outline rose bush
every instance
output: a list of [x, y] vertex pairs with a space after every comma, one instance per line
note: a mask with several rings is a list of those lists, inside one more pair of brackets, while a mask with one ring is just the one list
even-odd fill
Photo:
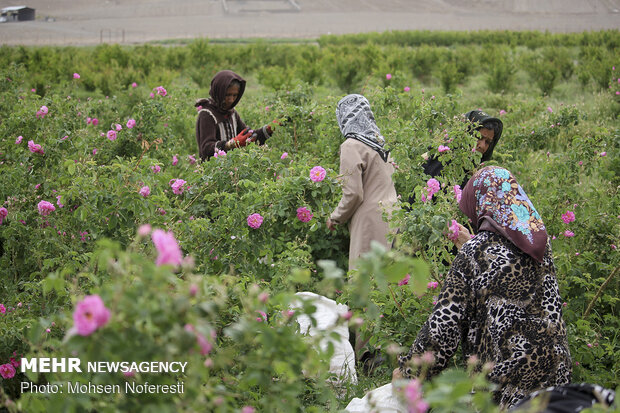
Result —
[[[381, 63], [334, 78], [319, 65], [352, 48], [329, 44], [343, 38], [321, 38], [325, 50], [284, 45], [223, 46], [199, 41], [178, 48], [101, 46], [92, 49], [2, 48], [0, 89], [0, 133], [0, 337], [0, 399], [11, 409], [32, 412], [50, 410], [194, 410], [233, 411], [249, 405], [259, 411], [324, 410], [343, 408], [349, 399], [388, 381], [398, 352], [409, 346], [429, 312], [454, 255], [449, 236], [454, 220], [468, 226], [457, 207], [457, 188], [480, 161], [461, 114], [477, 106], [503, 118], [505, 131], [491, 161], [511, 169], [538, 209], [551, 236], [574, 362], [574, 381], [588, 381], [611, 387], [617, 385], [620, 355], [618, 307], [619, 171], [616, 94], [601, 94], [596, 87], [584, 91], [571, 76], [557, 80], [550, 96], [540, 97], [537, 88], [524, 85], [523, 93], [482, 94], [475, 88], [487, 78], [473, 62], [462, 84], [450, 84], [454, 94], [446, 96], [428, 72], [422, 84], [397, 46], [364, 46], [365, 57], [353, 56], [350, 61], [380, 59]], [[395, 163], [394, 181], [402, 208], [393, 214], [389, 225], [399, 230], [389, 254], [375, 247], [359, 265], [359, 271], [347, 275], [348, 233], [345, 225], [330, 233], [324, 223], [340, 198], [338, 151], [342, 140], [334, 115], [334, 107], [345, 91], [338, 87], [363, 87]], [[194, 98], [207, 95], [209, 70], [182, 72], [184, 58], [194, 57], [199, 64], [230, 65], [252, 76], [260, 65], [280, 65], [279, 57], [292, 49], [301, 63], [276, 70], [316, 81], [313, 85], [293, 79], [291, 88], [261, 86], [248, 90], [238, 108], [247, 124], [256, 127], [277, 121], [281, 124], [265, 146], [250, 145], [202, 163], [196, 162]], [[384, 364], [370, 373], [360, 371], [360, 384], [333, 387], [324, 362], [331, 350], [317, 351], [316, 341], [301, 338], [288, 308], [295, 292], [307, 290], [323, 294], [351, 307], [347, 324], [386, 356]], [[68, 357], [73, 353], [85, 361], [178, 359], [189, 362], [185, 375], [27, 374], [11, 363], [19, 357]], [[185, 383], [186, 394], [157, 397], [96, 395], [71, 398], [55, 395], [20, 394], [19, 382], [27, 379], [41, 383], [63, 381]], [[468, 375], [454, 371], [422, 386], [433, 408], [449, 411], [462, 394], [448, 393], [450, 381], [468, 384]], [[94, 306], [101, 318], [87, 328], [88, 335], [70, 334], [78, 301], [96, 294], [105, 305]], [[567, 45], [593, 41], [617, 49], [617, 33], [562, 36]], [[431, 182], [422, 172], [424, 156], [438, 156], [445, 164], [442, 176]], [[414, 57], [420, 61], [446, 52], [427, 44]], [[470, 63], [479, 45], [456, 53]], [[538, 35], [513, 34], [514, 39], [530, 44]], [[485, 397], [468, 402], [489, 412]], [[418, 38], [395, 32], [392, 42]], [[513, 75], [518, 80], [528, 75], [520, 66]], [[586, 105], [572, 95], [588, 97]], [[272, 80], [275, 72], [259, 75]], [[558, 41], [552, 34], [543, 41]]]

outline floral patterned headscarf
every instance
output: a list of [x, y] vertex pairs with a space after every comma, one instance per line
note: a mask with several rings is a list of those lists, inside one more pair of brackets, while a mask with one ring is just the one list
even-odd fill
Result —
[[472, 222], [475, 231], [483, 230], [497, 233], [503, 235], [521, 250], [539, 262], [542, 262], [546, 247], [547, 239], [547, 233], [543, 221], [526, 194], [511, 173], [506, 169], [495, 166], [489, 166], [482, 169], [475, 173], [463, 190], [459, 206], [461, 210]]

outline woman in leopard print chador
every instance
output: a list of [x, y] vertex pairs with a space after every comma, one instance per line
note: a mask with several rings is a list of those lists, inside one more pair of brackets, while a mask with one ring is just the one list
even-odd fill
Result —
[[434, 309], [418, 334], [408, 353], [399, 357], [400, 371], [405, 378], [415, 375], [415, 368], [410, 362], [413, 356], [432, 350], [436, 360], [428, 373], [432, 376], [448, 366], [449, 361], [461, 342], [464, 359], [475, 355], [483, 362], [493, 362], [488, 378], [499, 386], [493, 395], [495, 400], [502, 408], [508, 408], [531, 392], [545, 387], [569, 383], [571, 376], [571, 362], [553, 258], [545, 227], [540, 216], [521, 187], [509, 171], [498, 167], [486, 167], [477, 172], [469, 181], [463, 191], [459, 207], [470, 220], [477, 235], [462, 246], [448, 273]]

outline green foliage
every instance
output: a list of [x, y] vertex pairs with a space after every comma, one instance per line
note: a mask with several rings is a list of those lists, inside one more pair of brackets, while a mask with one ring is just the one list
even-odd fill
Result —
[[463, 78], [463, 74], [459, 71], [457, 66], [454, 61], [446, 61], [440, 65], [437, 69], [437, 75], [441, 83], [444, 92], [449, 93], [454, 91], [457, 85]]
[[589, 80], [593, 80], [597, 87], [601, 89], [607, 89], [610, 85], [610, 79], [612, 76], [612, 70], [617, 63], [617, 56], [613, 52], [601, 47], [591, 46], [581, 48], [580, 55], [579, 76], [582, 84], [586, 84]]
[[[31, 378], [41, 383], [76, 380], [122, 384], [128, 380], [157, 383], [184, 381], [186, 393], [155, 398], [101, 395], [70, 398], [52, 395], [19, 394], [24, 374], [0, 382], [0, 400], [22, 411], [197, 411], [236, 411], [248, 404], [262, 411], [333, 411], [343, 408], [351, 397], [388, 381], [397, 353], [409, 346], [426, 318], [454, 254], [446, 235], [451, 219], [467, 223], [457, 208], [453, 190], [478, 166], [480, 155], [471, 151], [476, 139], [468, 134], [460, 114], [479, 107], [504, 120], [504, 133], [491, 161], [513, 171], [545, 220], [552, 244], [574, 365], [574, 379], [614, 388], [618, 382], [620, 352], [618, 306], [618, 241], [620, 237], [618, 184], [620, 175], [617, 79], [618, 31], [554, 35], [534, 32], [478, 32], [474, 33], [408, 32], [321, 38], [316, 44], [272, 44], [264, 42], [230, 46], [199, 39], [180, 47], [103, 45], [92, 48], [52, 48], [0, 47], [0, 198], [9, 213], [0, 226], [0, 301], [8, 310], [0, 316], [0, 365], [14, 355], [65, 357], [75, 351], [86, 360], [177, 359], [189, 362], [185, 375], [145, 376], [49, 374]], [[347, 277], [348, 232], [345, 227], [330, 233], [324, 223], [340, 198], [338, 152], [342, 139], [334, 117], [334, 107], [344, 93], [356, 91], [367, 95], [397, 168], [393, 177], [402, 205], [388, 220], [396, 235], [390, 253], [374, 248]], [[373, 375], [360, 372], [360, 384], [335, 386], [324, 366], [331, 350], [318, 351], [317, 340], [296, 335], [296, 323], [284, 315], [296, 291], [315, 291], [349, 305], [354, 314], [349, 326], [388, 358]], [[271, 123], [277, 131], [265, 146], [249, 146], [203, 163], [196, 163], [194, 98], [207, 96], [212, 75], [222, 68], [241, 70], [249, 86], [237, 109], [251, 128]], [[437, 411], [455, 411], [465, 406], [491, 412], [485, 381], [476, 379], [476, 396], [464, 391], [469, 374], [455, 369], [424, 384], [425, 396]], [[183, 251], [196, 263], [177, 270], [154, 266], [155, 252], [150, 240], [136, 236], [137, 228], [144, 223], [173, 232]], [[87, 337], [67, 336], [76, 302], [86, 294], [99, 294], [112, 312], [111, 323]], [[443, 188], [427, 203], [421, 199], [428, 178], [422, 172], [423, 156], [437, 156], [445, 166], [439, 181]], [[185, 324], [212, 338], [212, 351], [204, 357]], [[319, 164], [328, 171], [324, 182], [311, 182], [308, 171]], [[42, 199], [53, 203], [57, 210], [43, 218], [36, 209]], [[297, 220], [296, 209], [303, 206], [315, 215], [307, 224]], [[246, 218], [256, 212], [265, 218], [259, 229], [249, 228]], [[183, 194], [172, 193], [171, 179], [188, 181]], [[123, 126], [114, 142], [104, 135], [117, 124]], [[29, 139], [42, 146], [44, 155], [28, 151]], [[577, 219], [566, 225], [560, 216], [570, 209]], [[167, 88], [167, 96], [148, 96], [158, 85]], [[41, 119], [34, 115], [44, 104], [50, 111]], [[145, 185], [152, 191], [145, 199], [138, 191]], [[607, 92], [584, 87], [593, 81]], [[542, 93], [527, 85], [528, 74]], [[438, 153], [438, 145], [448, 145], [451, 151]], [[127, 119], [136, 119], [135, 128], [126, 128]]]
[[495, 47], [486, 52], [484, 56], [484, 64], [488, 65], [488, 75], [487, 84], [490, 90], [497, 93], [508, 91], [511, 89], [514, 81], [514, 76], [516, 71], [515, 62], [512, 51], [509, 48]]
[[523, 65], [530, 76], [531, 79], [538, 87], [543, 96], [551, 94], [562, 73], [560, 68], [554, 60], [554, 50], [556, 49], [550, 47], [530, 54], [523, 57]]

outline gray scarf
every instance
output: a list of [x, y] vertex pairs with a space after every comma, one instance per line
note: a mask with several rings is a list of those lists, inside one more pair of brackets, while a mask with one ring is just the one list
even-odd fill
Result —
[[384, 162], [388, 162], [389, 150], [384, 149], [385, 140], [375, 122], [374, 116], [372, 112], [368, 101], [364, 96], [357, 94], [352, 94], [344, 97], [338, 103], [336, 111], [336, 116], [341, 132], [345, 138], [351, 138], [360, 141], [379, 153]]

